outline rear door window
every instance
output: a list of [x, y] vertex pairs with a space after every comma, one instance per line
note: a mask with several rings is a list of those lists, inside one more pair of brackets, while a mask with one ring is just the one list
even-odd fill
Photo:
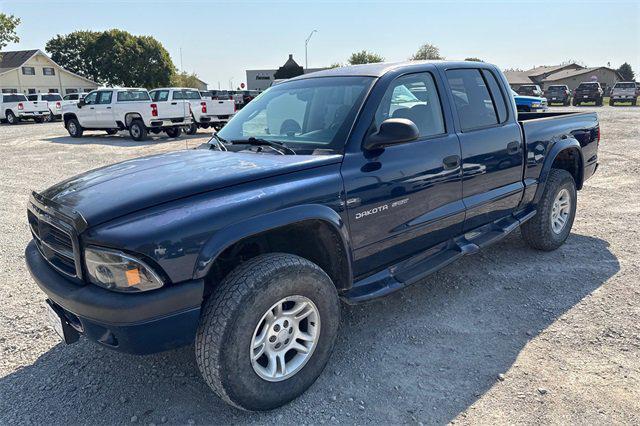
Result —
[[168, 90], [155, 90], [157, 91], [150, 92], [151, 99], [155, 102], [163, 102], [168, 100], [169, 92]]
[[452, 93], [455, 106], [460, 123], [462, 132], [498, 125], [498, 115], [486, 83], [479, 69], [458, 69], [446, 71], [447, 79]]
[[183, 91], [184, 97], [185, 99], [192, 100], [199, 100], [202, 98], [201, 97], [198, 91], [192, 90], [185, 90]]
[[179, 90], [173, 92], [172, 100], [182, 100], [186, 99], [184, 97], [183, 91]]
[[494, 74], [490, 70], [483, 69], [482, 73], [488, 86], [490, 90], [490, 94], [494, 103], [498, 117], [500, 123], [504, 123], [508, 119], [507, 107], [505, 99], [504, 94]]
[[98, 92], [97, 104], [110, 104], [112, 100], [112, 94], [114, 94], [110, 91], [102, 91]]

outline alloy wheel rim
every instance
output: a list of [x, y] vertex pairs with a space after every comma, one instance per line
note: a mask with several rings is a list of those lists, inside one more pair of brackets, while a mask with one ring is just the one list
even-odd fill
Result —
[[140, 134], [140, 130], [137, 125], [133, 125], [131, 129], [132, 134], [134, 137], [138, 137]]
[[71, 122], [70, 124], [69, 122], [69, 130], [72, 135], [75, 135], [77, 130], [75, 123]]
[[570, 195], [568, 189], [561, 189], [556, 196], [552, 206], [551, 217], [551, 225], [554, 233], [559, 234], [563, 231], [568, 221], [571, 210]]
[[251, 340], [250, 353], [251, 364], [256, 374], [263, 379], [272, 382], [282, 381], [291, 377], [301, 370], [311, 357], [317, 345], [320, 334], [320, 316], [316, 305], [307, 297], [296, 295], [284, 298], [273, 305], [262, 316], [255, 329]]

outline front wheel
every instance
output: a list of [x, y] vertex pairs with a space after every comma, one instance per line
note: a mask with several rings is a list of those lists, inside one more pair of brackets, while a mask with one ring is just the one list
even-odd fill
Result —
[[69, 135], [74, 138], [78, 138], [82, 137], [83, 133], [83, 129], [82, 127], [76, 118], [72, 118], [70, 119], [69, 119], [66, 125]]
[[165, 131], [168, 136], [172, 138], [176, 138], [180, 136], [182, 132], [182, 128], [180, 127], [171, 127], [173, 128], [169, 128]]
[[140, 120], [135, 120], [130, 124], [129, 129], [130, 135], [134, 141], [144, 141], [147, 137], [147, 130], [145, 124]]
[[273, 253], [258, 256], [240, 265], [226, 277], [203, 306], [195, 344], [197, 364], [206, 382], [224, 402], [246, 410], [269, 410], [287, 403], [302, 394], [320, 375], [330, 357], [339, 325], [340, 309], [336, 288], [325, 272], [315, 264], [303, 258], [291, 254]]
[[547, 179], [543, 194], [537, 208], [537, 212], [534, 217], [522, 225], [521, 232], [526, 243], [531, 247], [539, 250], [548, 251], [555, 250], [563, 244], [570, 233], [575, 216], [577, 203], [577, 193], [574, 179], [570, 173], [565, 170], [557, 169], [552, 169]]
[[191, 124], [185, 127], [185, 133], [188, 135], [193, 135], [197, 133], [198, 127], [197, 123], [193, 122]]

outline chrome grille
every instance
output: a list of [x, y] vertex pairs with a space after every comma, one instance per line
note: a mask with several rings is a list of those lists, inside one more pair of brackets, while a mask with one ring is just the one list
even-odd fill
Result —
[[28, 212], [28, 219], [32, 234], [35, 240], [39, 250], [43, 257], [55, 268], [59, 271], [69, 276], [74, 277], [78, 277], [73, 240], [71, 233], [60, 226], [55, 225], [46, 219], [47, 216], [36, 207], [32, 205]]

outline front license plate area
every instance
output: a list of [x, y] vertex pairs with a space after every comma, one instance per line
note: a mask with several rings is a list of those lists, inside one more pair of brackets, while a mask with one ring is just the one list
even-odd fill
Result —
[[79, 338], [79, 332], [73, 328], [58, 310], [48, 299], [46, 303], [47, 316], [49, 324], [66, 344], [70, 344], [75, 343]]

